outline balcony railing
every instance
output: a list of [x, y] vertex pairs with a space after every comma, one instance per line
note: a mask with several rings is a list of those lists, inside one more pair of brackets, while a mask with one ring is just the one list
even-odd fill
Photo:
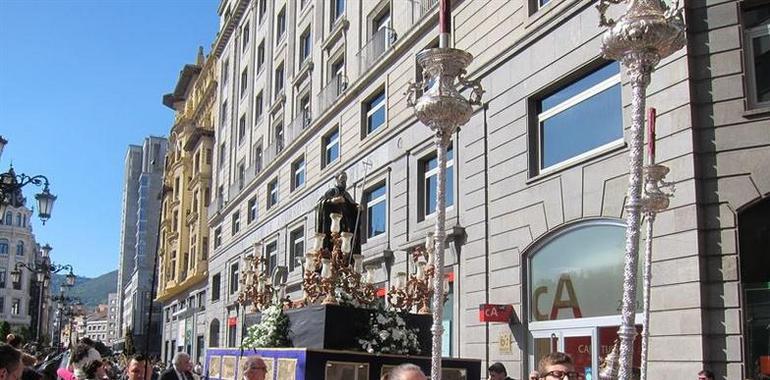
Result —
[[291, 123], [285, 126], [282, 135], [272, 141], [263, 152], [262, 164], [262, 168], [266, 167], [280, 155], [284, 148], [290, 146], [295, 139], [300, 136], [303, 131], [311, 124], [312, 118], [311, 112], [308, 110], [303, 110], [293, 119]]
[[319, 114], [321, 114], [327, 110], [337, 100], [347, 87], [347, 78], [343, 75], [335, 75], [321, 91], [319, 95]]
[[367, 42], [365, 46], [357, 53], [359, 74], [362, 74], [368, 71], [371, 67], [375, 65], [388, 49], [395, 43], [397, 36], [394, 29], [387, 27], [383, 27], [376, 32]]

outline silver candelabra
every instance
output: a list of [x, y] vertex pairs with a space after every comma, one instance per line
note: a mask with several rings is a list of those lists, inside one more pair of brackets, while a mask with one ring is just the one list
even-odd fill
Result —
[[[458, 127], [464, 125], [470, 120], [473, 105], [480, 104], [483, 91], [478, 81], [469, 81], [464, 78], [465, 68], [472, 62], [473, 56], [462, 50], [445, 47], [423, 50], [417, 54], [417, 61], [423, 68], [425, 82], [410, 84], [407, 94], [407, 103], [414, 108], [418, 120], [431, 128], [434, 134], [438, 165], [436, 215], [433, 246], [426, 249], [435, 249], [435, 273], [433, 278], [432, 341], [431, 380], [440, 380], [441, 376], [443, 293], [445, 235], [445, 204], [447, 149], [451, 141], [451, 137]], [[473, 89], [469, 99], [465, 99], [456, 88], [456, 82]], [[424, 89], [422, 96], [415, 100], [417, 94], [420, 89]]]
[[[646, 99], [646, 91], [652, 72], [661, 59], [670, 55], [684, 46], [685, 40], [685, 30], [679, 6], [675, 3], [670, 9], [661, 0], [601, 0], [597, 6], [600, 13], [600, 26], [608, 28], [602, 39], [602, 53], [606, 58], [620, 61], [625, 67], [632, 89], [632, 119], [629, 144], [630, 163], [629, 168], [629, 183], [626, 208], [626, 234], [621, 326], [618, 333], [620, 339], [619, 380], [630, 380], [634, 339], [636, 335], [635, 322], [636, 285], [642, 203], [644, 126], [644, 114]], [[606, 17], [605, 13], [610, 4], [627, 3], [628, 7], [624, 15], [615, 20]]]

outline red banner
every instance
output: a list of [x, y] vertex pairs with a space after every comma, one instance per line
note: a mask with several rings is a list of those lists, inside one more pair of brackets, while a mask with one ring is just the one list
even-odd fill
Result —
[[479, 322], [502, 322], [507, 323], [510, 321], [513, 314], [513, 309], [512, 305], [481, 304], [479, 307]]
[[228, 327], [229, 326], [236, 326], [237, 324], [237, 317], [229, 317], [227, 320]]

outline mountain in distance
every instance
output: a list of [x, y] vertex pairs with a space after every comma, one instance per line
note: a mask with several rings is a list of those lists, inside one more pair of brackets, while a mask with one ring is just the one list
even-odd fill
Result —
[[[66, 295], [72, 297], [78, 297], [85, 306], [92, 308], [100, 304], [107, 304], [108, 300], [108, 294], [116, 292], [117, 284], [118, 271], [114, 270], [94, 278], [81, 277], [77, 277], [74, 285], [71, 289], [67, 290]], [[65, 283], [65, 274], [56, 274], [52, 279], [51, 295], [58, 295], [61, 284]]]

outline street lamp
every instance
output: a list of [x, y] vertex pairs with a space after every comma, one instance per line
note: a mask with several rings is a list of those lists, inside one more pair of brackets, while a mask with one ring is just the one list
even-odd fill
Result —
[[[37, 201], [39, 216], [43, 224], [51, 217], [52, 210], [57, 197], [49, 192], [49, 180], [43, 175], [28, 176], [23, 173], [17, 175], [12, 167], [5, 173], [0, 174], [0, 215], [4, 215], [8, 207], [20, 207], [24, 205], [24, 197], [21, 189], [28, 184], [32, 184], [36, 186], [43, 186], [43, 191], [34, 197]], [[0, 135], [0, 156], [8, 141]]]
[[25, 268], [36, 275], [35, 279], [40, 288], [36, 336], [39, 342], [40, 336], [42, 313], [42, 309], [44, 289], [49, 286], [50, 278], [51, 274], [56, 274], [66, 269], [70, 272], [65, 276], [65, 282], [69, 288], [74, 285], [76, 278], [73, 272], [73, 268], [70, 264], [60, 265], [49, 262], [49, 256], [52, 249], [47, 243], [42, 249], [43, 260], [35, 260], [33, 264], [28, 264], [21, 262], [17, 262], [14, 268], [11, 272], [11, 276], [12, 282], [17, 283], [21, 281], [21, 268]]

